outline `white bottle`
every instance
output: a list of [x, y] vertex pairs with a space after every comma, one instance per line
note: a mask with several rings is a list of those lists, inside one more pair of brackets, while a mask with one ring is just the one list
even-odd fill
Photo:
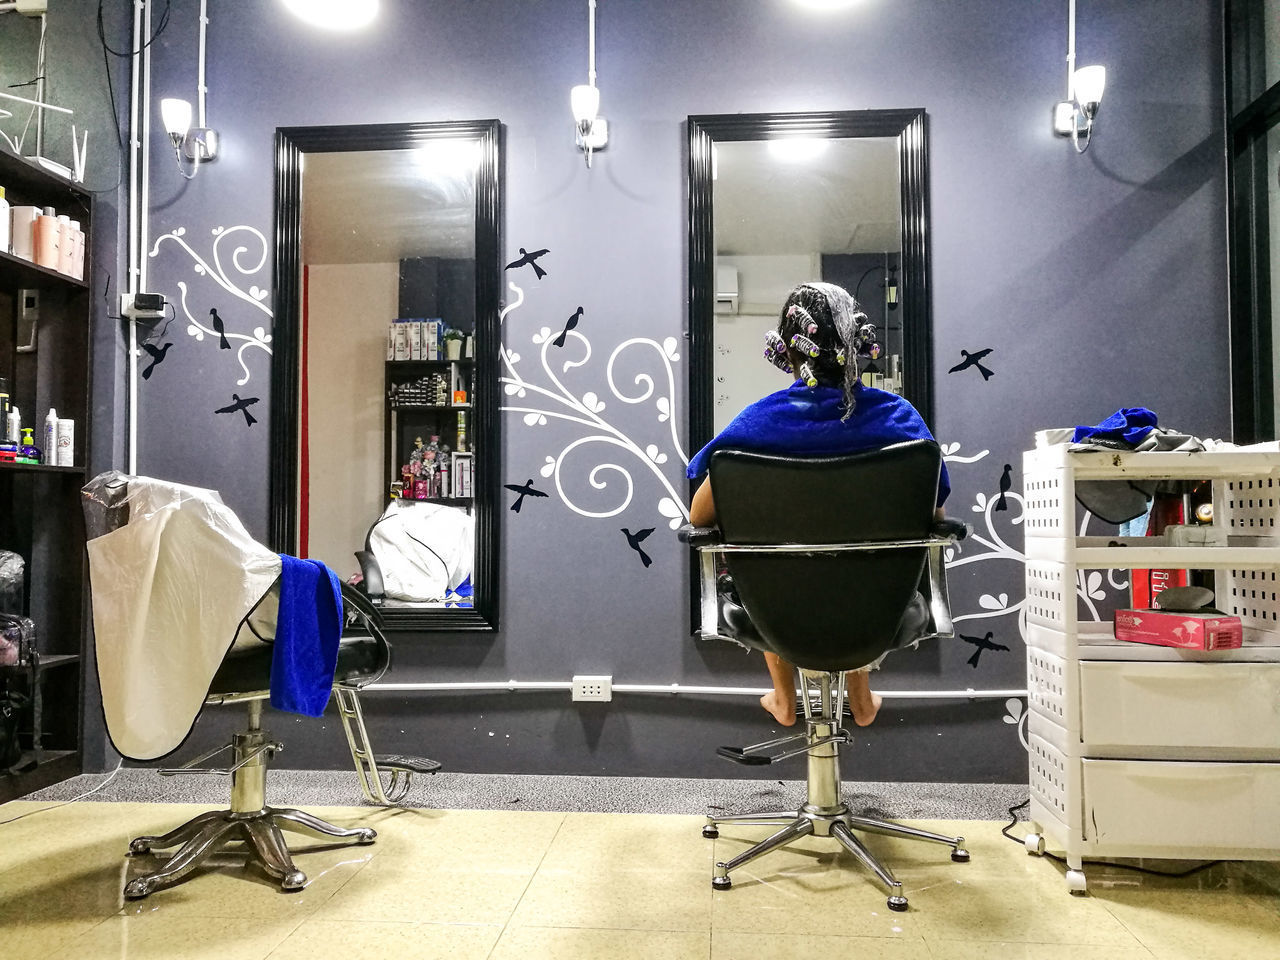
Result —
[[59, 466], [74, 466], [74, 420], [59, 418], [57, 422], [57, 447], [55, 463]]
[[21, 442], [21, 419], [19, 407], [12, 406], [7, 416], [5, 439], [9, 441]]
[[11, 252], [10, 229], [10, 205], [5, 198], [5, 189], [0, 186], [0, 251], [7, 254]]
[[57, 414], [55, 408], [50, 408], [44, 426], [42, 457], [41, 462], [48, 465], [55, 465], [57, 461]]

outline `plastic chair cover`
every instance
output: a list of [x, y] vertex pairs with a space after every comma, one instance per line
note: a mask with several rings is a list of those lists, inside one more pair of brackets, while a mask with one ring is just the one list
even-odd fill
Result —
[[151, 760], [177, 749], [193, 725], [219, 666], [233, 644], [261, 642], [242, 626], [247, 618], [260, 637], [273, 637], [277, 602], [267, 596], [281, 573], [280, 556], [255, 541], [215, 491], [113, 472], [98, 475], [83, 488], [97, 665], [108, 732], [116, 749], [130, 759]]

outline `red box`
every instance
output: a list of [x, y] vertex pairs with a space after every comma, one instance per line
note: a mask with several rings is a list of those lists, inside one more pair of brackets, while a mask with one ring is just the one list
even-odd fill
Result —
[[1114, 619], [1116, 640], [1190, 649], [1207, 650], [1233, 649], [1242, 647], [1242, 626], [1239, 618], [1212, 613], [1176, 612], [1146, 609], [1116, 611]]

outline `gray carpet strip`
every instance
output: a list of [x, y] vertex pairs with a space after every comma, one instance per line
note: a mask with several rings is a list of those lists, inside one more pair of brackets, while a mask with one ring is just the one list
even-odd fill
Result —
[[[471, 774], [443, 772], [416, 776], [404, 806], [443, 809], [689, 814], [766, 809], [797, 809], [804, 801], [804, 781]], [[886, 783], [846, 783], [844, 800], [856, 811], [872, 816], [912, 819], [968, 819], [997, 820], [1008, 817], [1007, 809], [1027, 799], [1027, 786], [1016, 784]], [[227, 804], [230, 784], [229, 778], [202, 776], [163, 777], [151, 769], [122, 768], [105, 786], [86, 797], [85, 801]], [[359, 805], [365, 802], [353, 771], [308, 771], [273, 768], [268, 777], [268, 803], [278, 806]], [[32, 794], [26, 800], [51, 801], [71, 800], [104, 783], [109, 775], [82, 775]]]

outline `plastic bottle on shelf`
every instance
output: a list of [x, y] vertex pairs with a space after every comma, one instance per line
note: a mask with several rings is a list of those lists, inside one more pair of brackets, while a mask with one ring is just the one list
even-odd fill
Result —
[[45, 420], [43, 437], [44, 441], [43, 456], [40, 462], [50, 465], [56, 465], [57, 447], [57, 412], [51, 407]]
[[59, 264], [59, 248], [60, 226], [53, 207], [45, 207], [42, 214], [36, 218], [34, 229], [34, 261], [37, 265], [56, 270]]
[[11, 406], [6, 417], [4, 440], [12, 442], [20, 442], [22, 434], [20, 409], [16, 406]]
[[34, 428], [23, 428], [23, 439], [18, 451], [17, 463], [38, 464], [43, 462], [42, 451], [34, 445], [32, 434]]
[[8, 254], [11, 250], [10, 227], [10, 205], [5, 198], [5, 188], [0, 185], [0, 252]]

